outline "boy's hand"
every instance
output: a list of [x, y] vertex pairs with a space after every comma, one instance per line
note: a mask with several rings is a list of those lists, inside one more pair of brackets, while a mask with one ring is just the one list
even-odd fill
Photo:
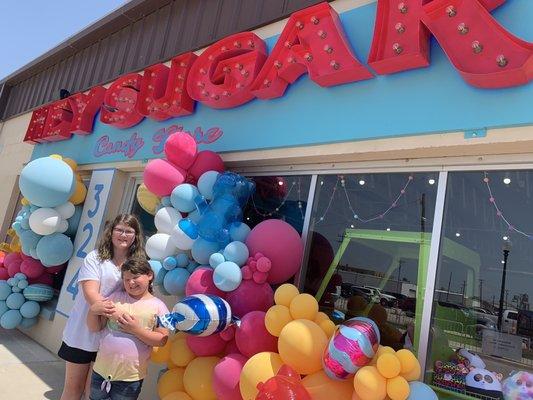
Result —
[[125, 313], [118, 317], [117, 321], [121, 329], [125, 332], [135, 335], [141, 327], [138, 321], [135, 317], [130, 315], [126, 313]]
[[105, 299], [97, 301], [89, 308], [91, 312], [97, 315], [101, 315], [106, 317], [110, 317], [115, 311], [115, 306], [114, 304], [111, 300]]

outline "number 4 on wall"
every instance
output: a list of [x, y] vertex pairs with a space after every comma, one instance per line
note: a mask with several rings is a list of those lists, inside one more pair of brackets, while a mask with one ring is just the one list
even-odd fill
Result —
[[72, 294], [72, 299], [73, 301], [76, 297], [78, 293], [79, 288], [78, 281], [77, 283], [79, 272], [79, 268], [78, 270], [73, 277], [69, 283], [66, 290], [67, 292]]

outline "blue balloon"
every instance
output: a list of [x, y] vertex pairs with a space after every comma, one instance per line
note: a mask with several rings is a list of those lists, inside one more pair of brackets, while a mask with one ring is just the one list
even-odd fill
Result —
[[170, 271], [171, 270], [177, 267], [177, 261], [175, 257], [169, 256], [164, 259], [162, 264], [165, 269]]
[[157, 287], [161, 294], [165, 295], [166, 296], [170, 296], [170, 293], [168, 293], [162, 284], [160, 285], [157, 286]]
[[193, 259], [199, 263], [204, 265], [209, 263], [209, 259], [211, 255], [219, 250], [219, 246], [218, 242], [213, 242], [200, 238], [198, 238], [193, 244], [191, 251]]
[[36, 251], [38, 258], [44, 264], [48, 266], [57, 266], [66, 263], [71, 258], [74, 249], [73, 244], [69, 237], [61, 233], [53, 233], [53, 234], [42, 237], [37, 246]]
[[7, 279], [7, 284], [12, 287], [17, 286], [18, 282], [18, 279], [17, 279], [13, 277]]
[[0, 316], [4, 314], [5, 312], [9, 310], [9, 308], [7, 306], [5, 301], [4, 300], [0, 300]]
[[6, 304], [10, 309], [15, 310], [19, 310], [26, 300], [23, 294], [21, 293], [16, 293], [16, 292], [9, 295], [6, 300]]
[[67, 219], [68, 224], [68, 228], [65, 234], [69, 236], [73, 236], [76, 235], [78, 227], [82, 214], [83, 209], [82, 206], [75, 206], [75, 210], [74, 214], [71, 218]]
[[15, 286], [12, 288], [12, 292], [15, 293], [19, 293], [23, 290], [17, 286]]
[[164, 207], [172, 207], [171, 199], [170, 196], [166, 196], [161, 198], [161, 205]]
[[198, 189], [194, 185], [188, 184], [181, 184], [176, 187], [172, 192], [170, 197], [172, 206], [181, 212], [190, 212], [196, 209], [195, 199], [199, 194]]
[[239, 266], [243, 266], [246, 262], [249, 256], [249, 251], [246, 245], [243, 242], [235, 241], [228, 244], [225, 248], [223, 252], [224, 257], [228, 261], [232, 261]]
[[40, 311], [40, 305], [35, 301], [26, 301], [20, 308], [20, 312], [23, 317], [26, 318], [33, 318], [39, 315]]
[[31, 206], [30, 204], [29, 212], [31, 213], [35, 211], [40, 208], [42, 208], [33, 204]]
[[191, 221], [196, 224], [200, 221], [201, 217], [201, 215], [199, 211], [198, 210], [194, 210], [187, 215], [187, 218]]
[[410, 392], [409, 396], [406, 400], [438, 400], [438, 397], [434, 391], [427, 385], [418, 381], [414, 381], [409, 383], [410, 388]]
[[31, 255], [30, 253], [31, 249], [36, 249], [39, 242], [43, 236], [37, 234], [31, 230], [26, 230], [21, 233], [20, 238], [22, 248], [22, 252], [27, 255]]
[[33, 318], [22, 318], [22, 320], [18, 326], [25, 329], [28, 329], [37, 324], [38, 320], [37, 316]]
[[184, 253], [181, 253], [176, 256], [177, 267], [184, 268], [186, 268], [190, 261], [188, 256]]
[[212, 254], [209, 259], [209, 264], [213, 269], [217, 267], [220, 264], [226, 261], [226, 260], [223, 254], [217, 252], [217, 253]]
[[202, 196], [211, 201], [213, 197], [213, 188], [215, 183], [217, 179], [220, 174], [216, 171], [208, 171], [203, 173], [198, 180], [198, 189]]
[[29, 221], [29, 217], [24, 217], [20, 220], [20, 224], [21, 228], [25, 230], [29, 230], [30, 228]]
[[187, 281], [190, 275], [186, 269], [180, 268], [176, 268], [166, 273], [164, 280], [163, 286], [167, 292], [173, 295], [184, 295]]
[[9, 310], [3, 314], [0, 318], [0, 326], [5, 329], [14, 329], [20, 324], [22, 320], [22, 316], [19, 311], [20, 310]]
[[186, 268], [187, 271], [191, 274], [198, 268], [200, 267], [200, 263], [199, 265], [196, 261], [190, 261]]
[[25, 279], [23, 279], [18, 282], [17, 287], [20, 289], [25, 289], [28, 285], [28, 281]]
[[7, 281], [0, 280], [0, 301], [5, 301], [12, 292], [12, 288], [11, 285], [9, 285]]
[[221, 290], [227, 292], [233, 291], [239, 286], [242, 280], [242, 273], [240, 267], [235, 263], [231, 261], [225, 261], [217, 266], [214, 271], [213, 276], [213, 281], [216, 287]]
[[19, 272], [15, 274], [14, 277], [15, 278], [19, 280], [26, 280], [27, 278], [27, 276], [23, 273]]
[[231, 240], [236, 241], [245, 242], [246, 239], [251, 230], [249, 226], [242, 222], [235, 222], [231, 224], [229, 231]]
[[29, 254], [32, 258], [37, 259], [38, 259], [36, 248], [31, 248], [30, 250], [30, 254]]
[[167, 270], [163, 268], [162, 264], [160, 261], [154, 260], [149, 260], [149, 263], [151, 267], [154, 274], [154, 279], [153, 284], [156, 285], [162, 285], [165, 275], [167, 272]]
[[23, 227], [22, 229], [20, 221], [15, 221], [12, 225], [11, 227], [13, 228], [19, 237], [23, 231]]
[[42, 207], [55, 207], [67, 202], [74, 192], [76, 184], [74, 173], [70, 166], [61, 160], [50, 157], [42, 157], [30, 162], [22, 169], [19, 181], [19, 186], [22, 194], [32, 204]]

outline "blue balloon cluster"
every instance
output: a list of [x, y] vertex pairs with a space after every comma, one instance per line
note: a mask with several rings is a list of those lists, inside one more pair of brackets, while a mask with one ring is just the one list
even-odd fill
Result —
[[190, 258], [186, 253], [181, 253], [174, 256], [170, 256], [166, 258], [162, 262], [155, 260], [150, 260], [149, 262], [154, 273], [154, 279], [153, 283], [163, 294], [168, 295], [184, 296], [187, 282], [192, 272], [199, 267], [198, 263]]
[[[15, 276], [7, 280], [0, 280], [0, 326], [5, 329], [14, 329], [17, 327], [28, 328], [37, 323], [37, 317], [40, 312], [40, 304], [30, 296], [26, 297], [25, 293], [29, 287], [27, 277], [22, 273], [17, 273]], [[53, 289], [48, 286], [49, 290], [53, 293]]]

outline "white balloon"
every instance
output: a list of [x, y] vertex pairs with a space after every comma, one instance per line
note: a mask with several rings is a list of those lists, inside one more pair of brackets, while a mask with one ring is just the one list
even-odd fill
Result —
[[176, 249], [171, 239], [170, 235], [163, 233], [156, 233], [147, 240], [145, 248], [148, 256], [151, 259], [162, 261], [166, 258], [176, 253]]
[[155, 225], [158, 231], [162, 233], [171, 234], [172, 230], [182, 217], [182, 216], [175, 208], [171, 207], [162, 207], [155, 215]]
[[62, 220], [59, 225], [57, 232], [62, 233], [66, 232], [69, 228], [69, 226], [68, 221], [64, 220]]
[[40, 235], [49, 235], [57, 231], [62, 220], [61, 216], [59, 214], [55, 209], [51, 208], [39, 208], [33, 212], [30, 216], [29, 220], [29, 224], [32, 231]]
[[198, 180], [197, 186], [200, 193], [208, 200], [212, 200], [213, 196], [213, 186], [216, 180], [220, 174], [216, 171], [208, 171], [203, 173]]
[[74, 215], [75, 211], [75, 207], [71, 202], [67, 202], [59, 206], [55, 207], [55, 209], [61, 216], [65, 220], [72, 217]]
[[181, 250], [190, 250], [195, 240], [191, 238], [182, 231], [182, 230], [177, 223], [172, 230], [171, 237], [172, 243], [173, 241], [174, 246]]

